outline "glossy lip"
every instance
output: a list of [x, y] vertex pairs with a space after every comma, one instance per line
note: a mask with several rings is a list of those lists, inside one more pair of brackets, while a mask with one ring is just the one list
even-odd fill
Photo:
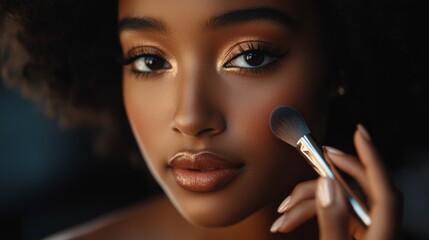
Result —
[[239, 174], [242, 164], [238, 164], [227, 160], [224, 158], [205, 150], [204, 152], [193, 153], [189, 152], [179, 152], [169, 160], [168, 164], [172, 171], [173, 176], [177, 184], [184, 189], [195, 192], [209, 192], [217, 190], [229, 183]]

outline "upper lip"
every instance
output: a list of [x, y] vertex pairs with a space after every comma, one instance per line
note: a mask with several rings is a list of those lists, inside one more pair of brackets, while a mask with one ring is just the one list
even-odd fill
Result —
[[205, 151], [194, 153], [186, 151], [184, 152], [179, 152], [176, 154], [169, 160], [168, 165], [173, 168], [183, 169], [198, 170], [212, 170], [225, 169], [238, 168], [242, 165], [228, 160], [218, 155], [208, 151]]

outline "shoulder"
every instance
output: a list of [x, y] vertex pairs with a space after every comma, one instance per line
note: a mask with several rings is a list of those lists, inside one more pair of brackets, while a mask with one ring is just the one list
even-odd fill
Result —
[[[120, 211], [106, 215], [94, 220], [53, 235], [46, 238], [43, 240], [63, 240], [67, 239], [82, 240], [103, 239], [107, 240], [112, 239], [130, 240], [135, 239], [174, 239], [174, 236], [185, 234], [189, 231], [192, 231], [192, 227], [177, 211], [168, 199], [164, 196], [160, 196], [151, 199], [141, 204], [136, 205]], [[164, 229], [170, 229], [167, 231]]]

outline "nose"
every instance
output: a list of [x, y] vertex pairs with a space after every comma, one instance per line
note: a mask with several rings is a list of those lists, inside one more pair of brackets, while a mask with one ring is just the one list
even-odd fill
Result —
[[210, 82], [205, 80], [200, 77], [196, 77], [192, 78], [188, 78], [179, 82], [175, 112], [171, 124], [171, 129], [175, 132], [187, 137], [209, 137], [217, 135], [223, 132], [226, 127], [225, 119], [218, 105], [219, 100], [218, 96], [220, 95], [215, 88], [210, 87]]

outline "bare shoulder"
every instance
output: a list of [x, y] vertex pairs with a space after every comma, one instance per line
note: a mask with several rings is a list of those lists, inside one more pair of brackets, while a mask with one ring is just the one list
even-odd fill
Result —
[[185, 220], [180, 215], [168, 199], [164, 196], [158, 196], [142, 203], [117, 212], [112, 213], [57, 234], [45, 238], [45, 240], [55, 240], [72, 239], [81, 240], [104, 239], [108, 240], [113, 239], [129, 240], [136, 239], [174, 239], [174, 236], [185, 234], [192, 229], [191, 225]]

